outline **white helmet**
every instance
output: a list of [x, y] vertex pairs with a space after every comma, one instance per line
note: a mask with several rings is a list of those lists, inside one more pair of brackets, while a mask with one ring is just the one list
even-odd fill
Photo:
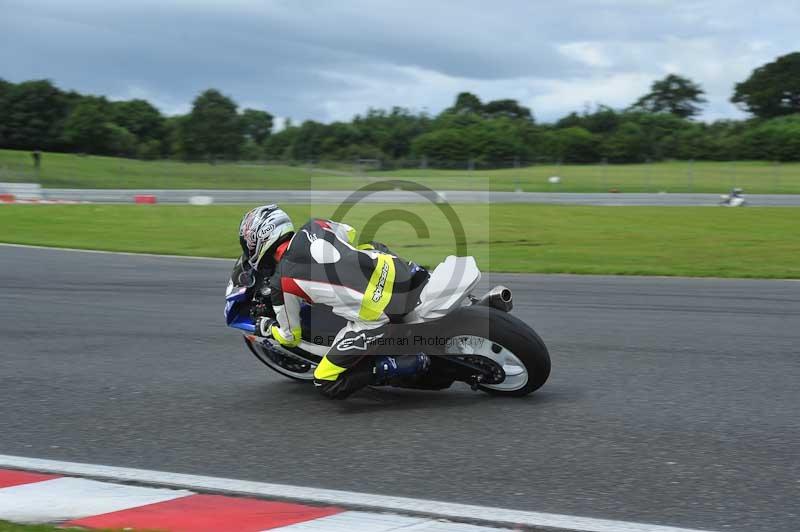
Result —
[[294, 228], [291, 220], [288, 215], [275, 204], [255, 208], [245, 214], [240, 225], [240, 243], [245, 256], [252, 267], [257, 268], [263, 257], [272, 254], [280, 243], [284, 242], [294, 234]]

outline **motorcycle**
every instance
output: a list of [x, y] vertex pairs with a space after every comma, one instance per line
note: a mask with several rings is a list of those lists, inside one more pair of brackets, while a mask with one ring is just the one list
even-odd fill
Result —
[[[449, 387], [455, 382], [465, 382], [473, 389], [500, 396], [524, 396], [540, 388], [550, 375], [551, 364], [547, 347], [534, 330], [512, 314], [513, 300], [511, 291], [503, 286], [496, 286], [480, 298], [471, 295], [482, 276], [473, 257], [449, 256], [431, 272], [428, 282], [422, 289], [417, 307], [403, 318], [402, 322], [389, 325], [389, 332], [383, 337], [386, 353], [394, 355], [424, 353], [430, 355], [430, 367], [424, 375], [393, 381], [390, 385], [408, 388], [440, 390]], [[244, 269], [240, 258], [234, 267], [226, 292], [225, 318], [228, 326], [243, 331], [245, 344], [256, 358], [271, 369], [291, 379], [311, 382], [316, 368], [347, 321], [331, 312], [330, 307], [304, 303], [301, 308], [302, 339], [297, 347], [284, 347], [273, 339], [255, 335], [255, 324], [260, 317], [274, 318], [266, 281]], [[365, 336], [364, 341], [377, 341]]]
[[734, 188], [729, 194], [725, 194], [720, 196], [720, 205], [731, 207], [741, 207], [746, 205], [747, 203], [743, 195], [743, 190], [739, 188]]

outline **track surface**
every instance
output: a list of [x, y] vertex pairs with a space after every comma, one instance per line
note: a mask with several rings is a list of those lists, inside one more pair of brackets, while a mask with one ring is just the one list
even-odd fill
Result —
[[492, 281], [507, 283], [515, 292], [517, 315], [534, 324], [551, 349], [554, 371], [545, 388], [523, 400], [497, 399], [459, 387], [441, 393], [386, 389], [366, 391], [346, 402], [327, 402], [309, 387], [275, 376], [245, 351], [238, 334], [222, 325], [222, 298], [229, 262], [0, 247], [0, 453], [266, 481], [708, 529], [796, 531], [800, 490], [800, 391], [800, 282], [514, 275], [495, 275]]

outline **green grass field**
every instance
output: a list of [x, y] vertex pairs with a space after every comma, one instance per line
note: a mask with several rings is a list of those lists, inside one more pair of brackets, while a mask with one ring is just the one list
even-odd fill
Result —
[[[605, 207], [518, 205], [454, 205], [455, 211], [464, 227], [468, 254], [474, 255], [485, 271], [774, 278], [800, 278], [800, 210], [788, 208], [729, 209], [685, 207]], [[246, 206], [142, 206], [72, 205], [68, 206], [0, 205], [0, 242], [107, 250], [226, 257], [234, 257], [238, 254], [237, 227]], [[449, 222], [435, 205], [401, 206], [425, 221], [431, 234], [418, 237], [409, 224], [396, 220], [380, 228], [375, 236], [402, 255], [430, 266], [456, 250]], [[394, 218], [400, 206], [358, 205], [342, 219], [361, 229], [378, 213], [381, 219]], [[332, 216], [333, 205], [291, 206], [286, 208], [296, 221], [307, 219], [309, 215]]]
[[[65, 528], [55, 525], [43, 524], [45, 525], [19, 524], [0, 520], [0, 532], [62, 532], [65, 530], [83, 530], [76, 527]], [[112, 529], [93, 529], [94, 532], [114, 532]]]
[[[400, 177], [409, 178], [435, 189], [446, 190], [481, 190], [514, 191], [606, 192], [613, 189], [623, 192], [698, 192], [723, 193], [735, 186], [743, 187], [747, 193], [800, 193], [800, 163], [777, 164], [759, 161], [731, 162], [663, 162], [651, 164], [611, 165], [542, 165], [494, 170], [429, 170], [413, 169], [361, 172], [343, 163], [314, 168], [287, 165], [186, 163], [171, 161], [142, 161], [109, 157], [51, 153], [43, 153], [42, 166], [38, 174], [34, 171], [30, 152], [0, 149], [0, 181], [36, 181], [49, 188], [134, 188], [321, 189], [353, 189], [375, 180]], [[550, 176], [561, 176], [561, 182], [555, 186], [547, 181]]]
[[52, 525], [25, 525], [13, 523], [5, 521], [0, 521], [0, 532], [57, 532], [55, 531], [64, 530]]

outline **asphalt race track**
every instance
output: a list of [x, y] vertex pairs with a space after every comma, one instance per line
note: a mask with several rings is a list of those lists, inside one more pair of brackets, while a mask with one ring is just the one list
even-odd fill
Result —
[[225, 261], [87, 253], [0, 246], [0, 454], [16, 455], [201, 474], [715, 530], [796, 532], [800, 509], [800, 358], [800, 282], [515, 275], [493, 276], [514, 289], [517, 315], [533, 324], [551, 348], [553, 375], [542, 390], [523, 400], [493, 398], [461, 386], [445, 392], [420, 392], [391, 389], [369, 390], [346, 402], [328, 402], [309, 387], [273, 374], [245, 351], [239, 334], [222, 324], [223, 293], [230, 263]]

